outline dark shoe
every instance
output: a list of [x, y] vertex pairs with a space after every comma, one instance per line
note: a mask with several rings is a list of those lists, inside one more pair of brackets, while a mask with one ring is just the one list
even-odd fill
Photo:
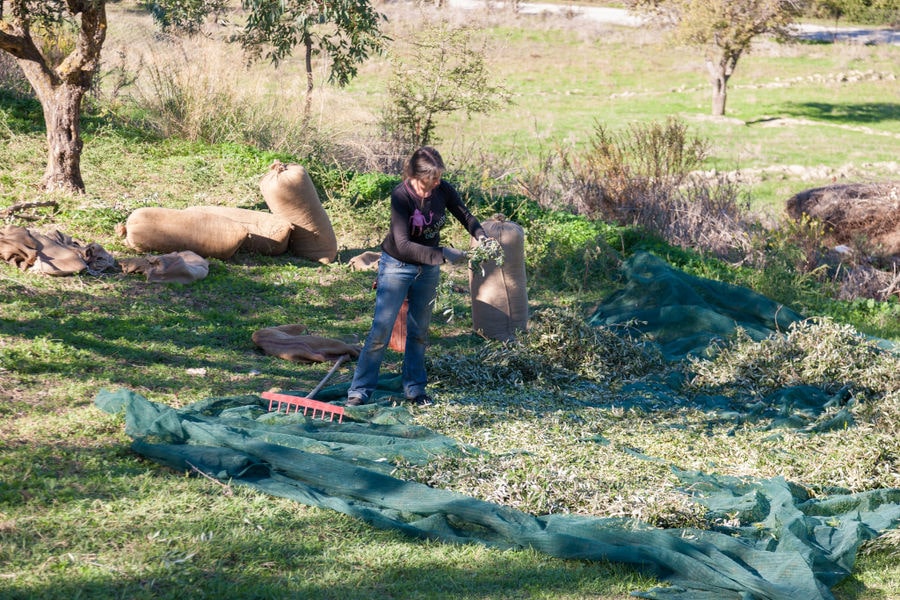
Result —
[[360, 396], [349, 396], [346, 402], [346, 406], [359, 406], [365, 404], [364, 398]]
[[422, 394], [408, 400], [418, 406], [429, 406], [435, 403], [429, 395], [425, 394]]

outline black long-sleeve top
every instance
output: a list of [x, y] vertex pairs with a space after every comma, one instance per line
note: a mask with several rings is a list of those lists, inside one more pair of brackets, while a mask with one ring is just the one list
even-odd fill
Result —
[[382, 250], [398, 260], [413, 264], [437, 265], [443, 263], [443, 254], [440, 244], [440, 231], [447, 223], [447, 213], [452, 214], [474, 238], [485, 233], [479, 221], [464, 205], [455, 189], [448, 183], [442, 180], [429, 196], [423, 200], [414, 192], [409, 182], [405, 181], [397, 186], [391, 193], [391, 207], [390, 230], [381, 245]]

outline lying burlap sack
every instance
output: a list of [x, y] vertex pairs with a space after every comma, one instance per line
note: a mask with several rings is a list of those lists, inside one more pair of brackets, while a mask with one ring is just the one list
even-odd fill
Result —
[[229, 259], [235, 253], [249, 235], [247, 230], [243, 225], [223, 216], [197, 211], [180, 210], [157, 207], [143, 207], [132, 212], [124, 225], [117, 228], [118, 233], [123, 236], [130, 247], [142, 252], [158, 252], [167, 253], [183, 251], [190, 251], [207, 258]]
[[287, 219], [271, 213], [235, 207], [209, 205], [188, 207], [186, 210], [198, 211], [225, 217], [240, 224], [247, 230], [248, 234], [238, 250], [272, 256], [282, 254], [287, 251], [290, 236], [293, 226]]
[[52, 230], [46, 233], [17, 226], [7, 226], [0, 230], [0, 258], [22, 269], [53, 276], [66, 276], [86, 271], [94, 275], [115, 267], [117, 262], [103, 247], [95, 243], [84, 245], [58, 230]]
[[861, 239], [867, 241], [873, 254], [884, 256], [900, 255], [900, 182], [882, 183], [837, 184], [803, 191], [791, 197], [786, 204], [786, 213], [794, 219], [800, 219], [804, 214], [825, 224], [830, 245], [849, 244]]
[[[504, 252], [503, 266], [498, 266], [489, 260], [471, 270], [469, 275], [472, 310], [473, 330], [489, 339], [508, 341], [514, 339], [517, 332], [526, 330], [528, 318], [528, 305], [524, 247], [524, 230], [517, 224], [506, 220], [505, 216], [499, 214], [482, 224], [486, 234], [499, 242]], [[473, 246], [478, 244], [473, 240]]]
[[273, 214], [283, 217], [294, 225], [289, 242], [289, 249], [294, 255], [329, 264], [335, 259], [337, 252], [337, 240], [330, 220], [319, 199], [316, 189], [305, 168], [298, 164], [284, 164], [276, 160], [260, 181], [260, 190], [267, 205]]
[[10, 225], [0, 229], [0, 258], [24, 271], [30, 267], [36, 260], [39, 246], [39, 242], [35, 240], [26, 228]]
[[372, 251], [366, 251], [359, 255], [355, 256], [348, 261], [348, 263], [352, 270], [358, 271], [371, 270], [378, 270], [381, 253]]
[[192, 251], [182, 251], [159, 256], [142, 257], [121, 259], [120, 264], [123, 272], [127, 274], [136, 273], [144, 274], [149, 282], [171, 282], [188, 284], [204, 278], [208, 275], [209, 263], [202, 257]]
[[299, 362], [333, 362], [343, 355], [347, 355], [353, 359], [358, 357], [360, 350], [359, 345], [352, 345], [339, 340], [326, 338], [307, 334], [307, 329], [304, 325], [296, 324], [292, 324], [261, 329], [252, 334], [252, 341], [267, 354], [288, 360]]

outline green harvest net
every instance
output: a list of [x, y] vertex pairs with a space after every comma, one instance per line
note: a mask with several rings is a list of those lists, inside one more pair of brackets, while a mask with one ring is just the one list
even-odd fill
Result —
[[[659, 600], [806, 600], [834, 598], [829, 589], [851, 573], [859, 545], [900, 523], [900, 490], [890, 489], [812, 499], [800, 488], [780, 478], [754, 482], [695, 472], [675, 471], [693, 496], [711, 515], [753, 525], [712, 530], [659, 528], [629, 520], [561, 514], [534, 516], [511, 508], [392, 476], [393, 466], [400, 461], [420, 464], [436, 456], [479, 451], [413, 423], [407, 410], [392, 401], [399, 390], [397, 378], [384, 377], [374, 404], [346, 408], [344, 423], [268, 411], [268, 402], [254, 395], [209, 399], [177, 410], [125, 389], [99, 392], [94, 403], [107, 413], [125, 413], [126, 431], [133, 439], [133, 451], [179, 470], [197, 470], [212, 477], [359, 518], [377, 527], [397, 529], [411, 536], [455, 543], [478, 543], [503, 548], [532, 548], [558, 558], [623, 562], [651, 571], [668, 585], [633, 595]], [[747, 290], [689, 277], [646, 255], [639, 255], [625, 269], [636, 282], [601, 306], [595, 318], [624, 324], [639, 314], [644, 333], [655, 334], [652, 317], [660, 320], [658, 340], [670, 356], [702, 350], [703, 343], [728, 334], [728, 322], [766, 336], [799, 316]], [[819, 397], [799, 387], [780, 394], [812, 419], [831, 398]], [[657, 404], [686, 401], [662, 380], [651, 391]], [[677, 293], [692, 301], [685, 309], [694, 319], [671, 319]], [[324, 402], [345, 397], [347, 384], [324, 389], [316, 397]], [[648, 389], [625, 388], [622, 398], [647, 396]], [[728, 407], [706, 398], [712, 412], [726, 413]], [[637, 301], [641, 285], [647, 285], [644, 307]], [[715, 324], [704, 332], [701, 322]], [[689, 342], [680, 341], [679, 334], [691, 337]]]

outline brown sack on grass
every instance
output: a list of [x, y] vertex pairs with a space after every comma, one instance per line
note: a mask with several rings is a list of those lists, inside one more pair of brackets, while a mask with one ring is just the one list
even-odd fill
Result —
[[34, 239], [26, 228], [10, 225], [0, 229], [0, 258], [24, 271], [32, 265], [37, 258], [39, 243]]
[[22, 269], [53, 276], [67, 276], [86, 270], [91, 274], [98, 274], [116, 266], [116, 261], [100, 244], [92, 243], [85, 246], [69, 236], [57, 230], [52, 230], [46, 233], [17, 226], [7, 226], [0, 230], [0, 258]]
[[355, 256], [348, 261], [349, 266], [355, 271], [374, 270], [378, 270], [381, 255], [379, 252], [367, 251], [359, 255]]
[[125, 224], [119, 231], [129, 246], [141, 252], [158, 252], [167, 253], [183, 251], [191, 251], [203, 257], [211, 258], [228, 259], [235, 253], [248, 236], [248, 232], [241, 224], [222, 216], [202, 212], [171, 209], [159, 207], [143, 207], [132, 212]]
[[244, 226], [248, 233], [248, 237], [244, 241], [238, 250], [272, 256], [283, 254], [287, 251], [291, 232], [293, 227], [288, 220], [272, 213], [235, 207], [211, 206], [192, 206], [185, 210], [198, 211], [225, 217]]
[[252, 334], [252, 341], [267, 354], [296, 362], [333, 362], [345, 354], [354, 359], [358, 357], [360, 350], [359, 345], [351, 345], [339, 340], [332, 339], [306, 334], [307, 329], [304, 325], [292, 324], [261, 329]]
[[276, 160], [260, 181], [260, 190], [268, 207], [273, 213], [290, 221], [295, 226], [290, 235], [289, 248], [292, 254], [324, 263], [330, 263], [335, 259], [337, 252], [337, 240], [330, 220], [319, 199], [316, 189], [305, 168], [298, 164], [284, 164]]
[[164, 255], [123, 259], [119, 262], [125, 274], [138, 273], [144, 274], [149, 282], [171, 282], [188, 284], [204, 278], [208, 275], [209, 263], [202, 257], [192, 251], [183, 251]]
[[495, 215], [492, 219], [482, 223], [485, 233], [499, 242], [504, 252], [503, 266], [498, 266], [491, 261], [486, 261], [470, 271], [470, 294], [472, 301], [473, 330], [489, 339], [504, 341], [515, 339], [517, 332], [526, 330], [528, 318], [528, 304], [524, 249], [524, 230], [517, 224], [506, 220], [504, 215]]

